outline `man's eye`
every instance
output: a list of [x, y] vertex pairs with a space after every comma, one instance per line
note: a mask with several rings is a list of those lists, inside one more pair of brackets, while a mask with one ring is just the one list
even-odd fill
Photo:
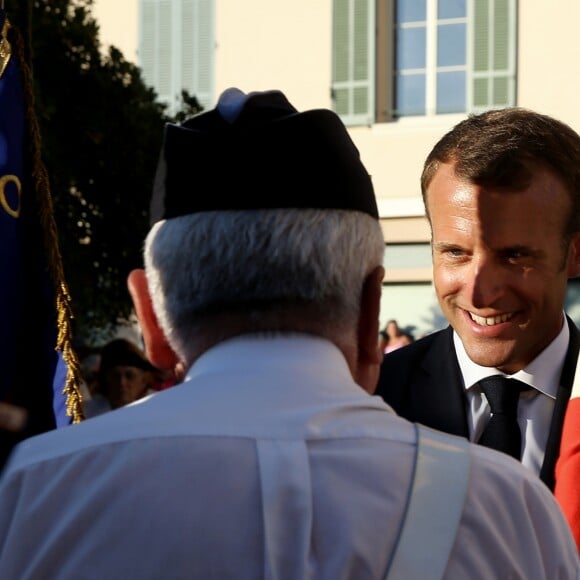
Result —
[[511, 250], [507, 250], [502, 254], [504, 254], [504, 258], [511, 261], [515, 261], [520, 260], [526, 257], [528, 254], [524, 251], [520, 249], [509, 249]]
[[446, 253], [453, 257], [458, 257], [464, 255], [464, 251], [462, 249], [458, 248], [449, 248]]

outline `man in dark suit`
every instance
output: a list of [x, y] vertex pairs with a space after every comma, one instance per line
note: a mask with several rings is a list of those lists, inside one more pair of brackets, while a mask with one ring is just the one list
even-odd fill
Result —
[[580, 345], [580, 333], [563, 311], [568, 279], [580, 275], [580, 136], [568, 126], [548, 116], [516, 107], [472, 116], [457, 125], [438, 142], [426, 159], [421, 180], [422, 194], [431, 229], [434, 282], [438, 300], [450, 326], [385, 356], [376, 393], [405, 418], [485, 444], [485, 429], [492, 415], [482, 380], [491, 375], [510, 377], [526, 384], [510, 381], [520, 394], [516, 398], [519, 453], [512, 453], [553, 489], [564, 414], [569, 399]]

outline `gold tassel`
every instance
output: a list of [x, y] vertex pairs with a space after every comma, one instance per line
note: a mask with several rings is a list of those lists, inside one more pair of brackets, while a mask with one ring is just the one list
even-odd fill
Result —
[[8, 30], [10, 26], [8, 21], [9, 20], [5, 19], [2, 29], [1, 33], [0, 44], [0, 76], [1, 78], [7, 66], [11, 56], [11, 46], [7, 38]]
[[35, 111], [31, 69], [26, 59], [23, 39], [16, 29], [9, 27], [15, 55], [21, 68], [26, 114], [28, 122], [29, 140], [32, 153], [33, 176], [38, 204], [39, 216], [45, 239], [44, 245], [48, 253], [47, 260], [55, 291], [58, 335], [55, 350], [60, 350], [67, 367], [67, 375], [63, 392], [66, 398], [67, 415], [71, 417], [74, 424], [85, 419], [82, 403], [82, 395], [80, 389], [81, 373], [78, 358], [72, 347], [72, 335], [71, 322], [73, 318], [70, 295], [64, 277], [61, 255], [59, 249], [56, 223], [54, 219], [52, 199], [47, 171], [41, 158], [41, 137]]

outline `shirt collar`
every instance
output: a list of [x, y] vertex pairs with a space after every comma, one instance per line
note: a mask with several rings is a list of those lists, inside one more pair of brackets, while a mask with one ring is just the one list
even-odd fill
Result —
[[344, 356], [337, 346], [325, 339], [311, 335], [296, 333], [265, 333], [244, 334], [219, 343], [204, 353], [195, 361], [186, 374], [186, 380], [202, 374], [227, 371], [242, 372], [249, 370], [255, 371], [258, 360], [260, 369], [277, 369], [298, 370], [315, 374], [323, 372], [325, 377], [331, 374], [333, 381], [346, 380], [353, 382], [352, 375]]
[[[510, 376], [523, 382], [533, 387], [546, 395], [555, 399], [568, 346], [570, 334], [565, 318], [561, 331], [551, 343], [534, 359], [523, 369]], [[454, 330], [453, 339], [458, 361], [464, 381], [465, 390], [469, 389], [482, 379], [492, 375], [504, 375], [497, 369], [478, 365], [469, 358], [457, 333]]]

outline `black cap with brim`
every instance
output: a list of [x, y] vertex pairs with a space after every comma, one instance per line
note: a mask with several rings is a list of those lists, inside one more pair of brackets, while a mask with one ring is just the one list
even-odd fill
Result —
[[102, 348], [101, 353], [100, 372], [103, 373], [116, 366], [128, 366], [150, 371], [156, 370], [155, 368], [149, 361], [139, 347], [130, 341], [122, 338], [118, 338], [111, 341]]
[[378, 213], [372, 182], [344, 125], [335, 113], [326, 109], [311, 110], [299, 113], [279, 90], [245, 94], [237, 89], [229, 89], [222, 94], [215, 109], [200, 114], [180, 125], [166, 124], [164, 142], [156, 177], [151, 208], [152, 222], [205, 211], [289, 208], [309, 208], [340, 209], [364, 212], [378, 219]]

